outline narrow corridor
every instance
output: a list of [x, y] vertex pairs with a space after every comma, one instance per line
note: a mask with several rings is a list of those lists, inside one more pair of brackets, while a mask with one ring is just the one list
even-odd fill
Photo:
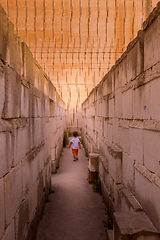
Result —
[[88, 163], [83, 147], [79, 152], [79, 160], [73, 163], [71, 151], [69, 148], [64, 148], [60, 161], [60, 167], [58, 170], [57, 174], [52, 175], [52, 188], [55, 192], [49, 195], [50, 201], [45, 204], [44, 213], [38, 229], [37, 236], [36, 240], [95, 240], [99, 239], [102, 240], [106, 239], [105, 228], [103, 222], [105, 219], [105, 205], [102, 196], [98, 193], [94, 192], [91, 185], [87, 182], [87, 167]]

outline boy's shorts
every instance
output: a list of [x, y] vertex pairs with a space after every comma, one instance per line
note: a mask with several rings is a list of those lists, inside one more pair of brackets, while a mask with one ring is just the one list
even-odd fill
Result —
[[78, 149], [72, 149], [72, 153], [75, 155], [76, 154], [78, 154]]

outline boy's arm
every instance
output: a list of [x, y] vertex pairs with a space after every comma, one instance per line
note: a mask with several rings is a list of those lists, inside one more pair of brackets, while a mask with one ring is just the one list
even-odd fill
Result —
[[80, 141], [79, 143], [78, 141], [79, 149], [81, 149]]
[[72, 144], [72, 142], [70, 142], [69, 147], [70, 148]]

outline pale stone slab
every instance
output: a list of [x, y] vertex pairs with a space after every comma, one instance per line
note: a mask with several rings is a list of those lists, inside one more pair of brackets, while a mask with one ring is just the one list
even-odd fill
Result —
[[128, 155], [123, 153], [122, 167], [123, 171], [122, 175], [123, 177], [123, 182], [124, 186], [126, 186], [129, 190], [134, 191], [134, 183], [135, 185], [134, 180], [134, 159], [133, 159]]
[[159, 26], [160, 22], [160, 18], [159, 16], [145, 32], [144, 37], [144, 70], [145, 70], [156, 64], [159, 60], [160, 49], [159, 42], [159, 38], [160, 30]]
[[115, 117], [120, 118], [122, 117], [123, 106], [122, 103], [122, 92], [121, 88], [120, 88], [116, 90], [115, 93]]
[[159, 223], [159, 217], [158, 218], [159, 208], [159, 203], [158, 205], [154, 205], [154, 201], [157, 202], [156, 198], [157, 198], [159, 194], [159, 188], [155, 187], [154, 188], [154, 189], [158, 190], [158, 192], [153, 191], [153, 190], [154, 183], [152, 182], [154, 177], [148, 170], [143, 167], [136, 165], [135, 174], [135, 195], [138, 200], [142, 206], [144, 210], [144, 212], [145, 210], [152, 221], [153, 222], [156, 220], [158, 220], [158, 221], [156, 221], [155, 226], [158, 227], [157, 229], [159, 230], [159, 228], [157, 224]]
[[149, 83], [145, 85], [138, 88], [133, 91], [133, 118], [136, 119], [150, 119], [151, 115], [151, 83]]
[[115, 98], [111, 98], [110, 100], [109, 98], [109, 116], [110, 118], [114, 117], [115, 113]]
[[130, 119], [134, 118], [133, 117], [132, 100], [133, 102], [132, 98], [133, 100], [132, 94], [132, 90], [132, 89], [125, 92], [122, 93], [122, 105], [123, 105], [122, 109], [123, 113], [122, 114], [123, 118]]
[[22, 85], [21, 86], [21, 117], [29, 117], [29, 89], [26, 87]]
[[0, 180], [0, 194], [1, 192], [0, 197], [0, 217], [1, 215], [0, 220], [0, 238], [1, 238], [5, 228], [5, 209], [4, 194], [4, 181], [2, 177]]
[[7, 67], [5, 69], [5, 79], [6, 77], [5, 86], [5, 105], [3, 113], [3, 118], [16, 118], [20, 117], [21, 113], [21, 77], [14, 71]]
[[29, 220], [31, 223], [32, 218], [33, 219], [35, 211], [36, 211], [37, 203], [37, 193], [38, 183], [36, 182], [32, 187], [29, 192], [28, 196], [29, 212]]
[[149, 170], [152, 172], [154, 172], [156, 175], [160, 177], [160, 161], [159, 157], [160, 155], [160, 149], [159, 145], [160, 141], [160, 136], [159, 132], [153, 131], [148, 131], [144, 130], [144, 166]]
[[130, 156], [137, 161], [142, 164], [143, 164], [143, 130], [141, 129], [131, 128], [129, 129], [130, 135], [129, 139], [130, 141]]
[[6, 224], [9, 225], [22, 202], [22, 166], [23, 165], [19, 164], [14, 168], [4, 177], [5, 187], [5, 203], [6, 203], [5, 207]]
[[25, 199], [18, 210], [15, 216], [16, 233], [16, 236], [17, 240], [25, 239], [25, 236], [27, 231], [29, 215], [29, 204], [28, 199]]
[[1, 95], [0, 100], [0, 117], [2, 115], [3, 107], [4, 107], [5, 93], [5, 84], [4, 73], [1, 72], [1, 62], [0, 65], [0, 97]]
[[128, 238], [132, 240], [135, 239], [141, 240], [144, 239], [149, 240], [147, 239], [154, 240], [159, 240], [159, 235], [156, 229], [146, 214], [147, 213], [142, 212], [130, 213], [123, 213], [115, 212], [114, 215], [114, 236], [116, 240], [120, 239], [124, 240]]
[[25, 157], [27, 152], [29, 152], [29, 147], [28, 145], [29, 141], [28, 132], [28, 128], [27, 126], [25, 127], [21, 127], [16, 129], [16, 160], [15, 158], [14, 163], [15, 165], [22, 161]]
[[14, 218], [11, 223], [7, 228], [5, 231], [4, 236], [3, 234], [2, 240], [15, 240], [15, 223]]
[[6, 173], [10, 171], [14, 157], [14, 138], [12, 134], [8, 131], [4, 132], [0, 132], [0, 147], [1, 145], [0, 152], [0, 161], [1, 165], [0, 170], [0, 177], [4, 176]]
[[151, 103], [150, 110], [151, 118], [154, 119], [160, 119], [160, 108], [159, 104], [160, 98], [159, 90], [160, 86], [160, 78], [159, 76], [156, 80], [152, 81], [151, 86], [151, 96], [150, 100], [151, 98], [150, 105]]
[[99, 154], [91, 153], [89, 155], [89, 170], [92, 172], [98, 172], [99, 160]]
[[121, 127], [119, 127], [120, 142], [120, 147], [123, 151], [124, 152], [129, 154], [130, 152], [130, 141], [129, 136], [130, 138], [129, 132], [129, 128]]

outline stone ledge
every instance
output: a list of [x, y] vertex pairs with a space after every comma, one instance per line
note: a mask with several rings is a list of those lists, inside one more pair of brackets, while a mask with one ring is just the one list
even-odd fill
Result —
[[121, 191], [128, 203], [134, 211], [135, 212], [143, 211], [143, 209], [139, 202], [137, 201], [135, 197], [128, 189], [124, 188], [122, 188]]
[[102, 155], [100, 155], [99, 158], [99, 160], [102, 164], [105, 170], [108, 170], [109, 169], [108, 164], [108, 162], [106, 158]]
[[147, 213], [142, 212], [130, 213], [125, 213], [115, 212], [114, 215], [114, 226], [115, 240], [118, 239], [137, 239], [136, 236], [144, 236], [151, 237], [147, 239], [157, 240], [160, 239], [159, 236], [158, 232], [146, 214]]
[[158, 2], [157, 5], [150, 14], [148, 18], [143, 22], [143, 30], [146, 30], [157, 18], [160, 14], [160, 2]]

